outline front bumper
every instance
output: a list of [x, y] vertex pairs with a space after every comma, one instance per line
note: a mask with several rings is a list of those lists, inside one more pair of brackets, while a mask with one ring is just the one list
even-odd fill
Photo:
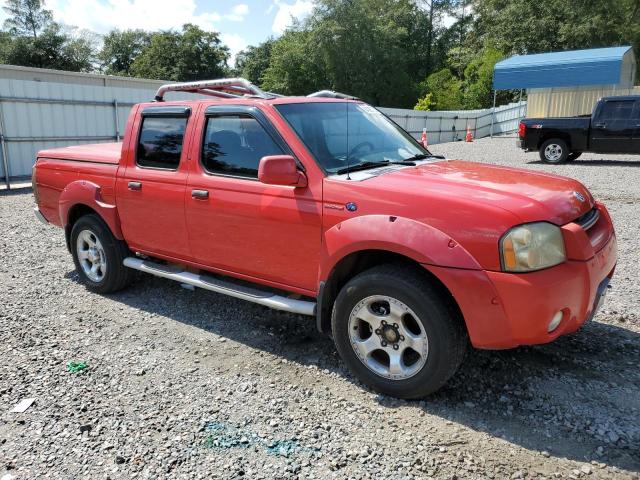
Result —
[[[462, 311], [472, 344], [477, 348], [500, 349], [551, 342], [562, 335], [574, 332], [593, 316], [601, 302], [603, 290], [613, 274], [616, 263], [616, 238], [613, 232], [607, 242], [588, 261], [569, 260], [557, 266], [540, 271], [520, 274], [488, 271], [474, 271], [427, 266], [429, 270], [441, 279], [450, 290]], [[555, 329], [548, 333], [549, 323], [556, 313], [562, 311], [562, 319]]]

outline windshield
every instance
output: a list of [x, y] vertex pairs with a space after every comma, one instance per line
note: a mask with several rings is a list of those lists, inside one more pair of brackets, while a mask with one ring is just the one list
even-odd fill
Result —
[[387, 163], [423, 158], [430, 153], [421, 146], [407, 133], [370, 105], [350, 102], [324, 102], [322, 103], [300, 103], [275, 105], [276, 108], [292, 127], [314, 156], [322, 168], [329, 173], [342, 173], [348, 168], [360, 169], [378, 166]]

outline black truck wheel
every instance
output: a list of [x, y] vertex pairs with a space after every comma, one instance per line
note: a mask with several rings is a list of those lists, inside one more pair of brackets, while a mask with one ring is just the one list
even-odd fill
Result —
[[456, 371], [461, 363], [468, 343], [468, 339], [463, 321], [457, 312], [423, 273], [407, 266], [390, 264], [375, 267], [356, 276], [343, 287], [335, 302], [332, 317], [332, 333], [339, 354], [353, 375], [376, 391], [399, 398], [412, 399], [425, 397], [442, 387]]
[[564, 163], [567, 160], [570, 153], [567, 143], [563, 140], [559, 139], [549, 139], [542, 143], [539, 151], [541, 160], [547, 163], [556, 164]]
[[82, 282], [89, 290], [99, 293], [110, 293], [120, 290], [129, 284], [134, 272], [123, 265], [123, 261], [128, 255], [129, 251], [125, 243], [115, 238], [108, 227], [98, 215], [90, 214], [82, 217], [74, 224], [71, 233], [71, 249], [76, 270]]

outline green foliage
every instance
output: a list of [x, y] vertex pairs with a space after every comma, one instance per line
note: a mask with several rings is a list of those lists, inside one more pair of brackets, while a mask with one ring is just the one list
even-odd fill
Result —
[[433, 105], [433, 94], [431, 93], [426, 93], [423, 97], [419, 98], [418, 101], [414, 107], [414, 110], [429, 111], [431, 110], [431, 106]]
[[89, 32], [78, 33], [74, 28], [64, 27], [53, 21], [51, 12], [43, 8], [43, 2], [39, 0], [9, 0], [4, 8], [10, 16], [5, 22], [4, 26], [7, 31], [2, 33], [0, 40], [0, 59], [6, 63], [25, 66], [75, 71], [92, 71], [93, 63], [95, 47], [95, 36]]
[[465, 109], [477, 109], [486, 108], [492, 105], [493, 95], [493, 72], [495, 64], [504, 58], [503, 54], [497, 50], [491, 48], [487, 48], [481, 52], [482, 53], [469, 62], [464, 70], [464, 98], [463, 103]]
[[448, 68], [444, 68], [428, 76], [426, 80], [421, 85], [427, 94], [432, 94], [431, 107], [435, 110], [457, 110], [463, 108], [463, 85], [461, 80], [454, 76], [452, 72]]
[[236, 55], [235, 72], [237, 75], [247, 79], [258, 86], [262, 84], [264, 74], [270, 63], [272, 50], [275, 40], [271, 38], [257, 46], [250, 46]]
[[474, 0], [475, 24], [474, 29], [477, 42], [494, 47], [508, 55], [519, 53], [533, 53], [563, 50], [591, 48], [630, 44], [634, 46], [637, 55], [640, 51], [640, 2], [636, 0], [612, 0], [602, 1], [580, 0]]
[[32, 67], [57, 69], [62, 70], [87, 72], [93, 69], [94, 44], [91, 35], [85, 36], [74, 35], [73, 31], [63, 29], [59, 24], [52, 22], [40, 32], [36, 38], [25, 36], [12, 38], [6, 45], [3, 61], [10, 64]]
[[148, 45], [144, 46], [141, 51], [130, 65], [130, 72], [133, 76], [156, 79], [163, 79], [175, 81], [187, 81], [221, 77], [226, 72], [229, 55], [228, 47], [222, 45], [218, 33], [205, 31], [193, 24], [185, 24], [180, 32], [172, 30], [157, 32], [152, 34]]
[[7, 0], [6, 4], [3, 8], [9, 16], [4, 23], [4, 28], [13, 35], [18, 36], [29, 36], [36, 38], [39, 32], [52, 23], [52, 12], [44, 9], [44, 2], [41, 0]]
[[113, 30], [104, 36], [102, 49], [98, 55], [103, 71], [107, 74], [112, 75], [122, 75], [126, 76], [131, 75], [131, 67], [134, 61], [150, 43], [151, 34], [142, 30]]
[[292, 30], [284, 33], [273, 45], [269, 64], [263, 75], [262, 87], [267, 90], [287, 95], [305, 95], [311, 92], [326, 88], [329, 84], [326, 74], [325, 68], [314, 40], [312, 32], [305, 30]]

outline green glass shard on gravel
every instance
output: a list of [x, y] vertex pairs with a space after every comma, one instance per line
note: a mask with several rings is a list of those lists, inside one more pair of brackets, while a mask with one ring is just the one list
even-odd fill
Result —
[[82, 362], [75, 362], [71, 361], [67, 363], [67, 370], [72, 373], [76, 373], [87, 368], [87, 367], [86, 363]]

